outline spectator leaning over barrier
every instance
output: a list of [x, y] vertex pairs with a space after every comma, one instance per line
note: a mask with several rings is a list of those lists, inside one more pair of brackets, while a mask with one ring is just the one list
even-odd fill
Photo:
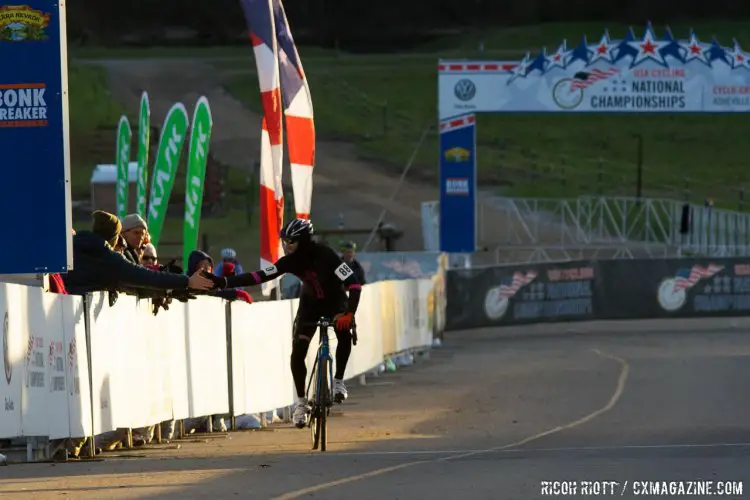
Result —
[[134, 213], [128, 215], [122, 219], [122, 228], [121, 232], [127, 244], [123, 252], [126, 258], [131, 262], [135, 264], [140, 264], [141, 257], [143, 252], [143, 246], [148, 230], [147, 222], [139, 215]]
[[113, 250], [120, 237], [121, 224], [118, 218], [112, 214], [102, 211], [96, 211], [92, 214], [93, 220], [92, 231], [79, 231], [73, 239], [74, 269], [63, 276], [65, 286], [69, 293], [80, 294], [113, 288], [128, 287], [186, 292], [188, 289], [204, 291], [212, 288], [212, 282], [197, 273], [189, 277], [177, 274], [155, 271], [133, 264]]

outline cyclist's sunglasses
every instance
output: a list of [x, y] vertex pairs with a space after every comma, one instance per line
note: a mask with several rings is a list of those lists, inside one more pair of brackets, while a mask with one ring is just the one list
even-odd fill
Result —
[[298, 238], [283, 238], [283, 242], [288, 245], [291, 244], [295, 244], [299, 242]]

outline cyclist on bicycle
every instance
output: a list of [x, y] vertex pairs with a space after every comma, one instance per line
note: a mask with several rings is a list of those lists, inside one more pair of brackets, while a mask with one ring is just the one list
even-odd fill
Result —
[[314, 230], [311, 221], [299, 218], [291, 221], [281, 230], [281, 237], [287, 254], [266, 269], [230, 277], [209, 276], [219, 288], [231, 288], [257, 285], [277, 278], [290, 272], [303, 282], [298, 309], [294, 324], [291, 368], [298, 399], [293, 415], [294, 424], [300, 428], [304, 427], [310, 408], [305, 396], [307, 369], [305, 362], [310, 342], [316, 331], [316, 322], [323, 316], [334, 318], [334, 329], [338, 342], [335, 358], [334, 399], [338, 404], [347, 399], [348, 393], [343, 381], [346, 367], [352, 348], [352, 328], [361, 293], [361, 286], [353, 270], [330, 247], [311, 241]]

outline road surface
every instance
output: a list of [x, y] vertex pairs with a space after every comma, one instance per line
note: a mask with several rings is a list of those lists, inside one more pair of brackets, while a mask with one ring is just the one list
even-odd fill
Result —
[[[750, 320], [701, 320], [693, 321], [572, 324], [448, 333], [443, 347], [414, 366], [372, 380], [366, 387], [350, 387], [351, 399], [330, 419], [330, 452], [309, 453], [309, 433], [283, 425], [270, 431], [245, 431], [168, 446], [104, 455], [107, 460], [72, 463], [21, 465], [0, 468], [0, 498], [36, 499], [221, 499], [225, 498], [418, 499], [541, 499], [543, 484], [579, 498], [587, 480], [591, 489], [605, 488], [616, 496], [632, 497], [652, 486], [635, 481], [713, 481], [712, 488], [732, 489], [725, 498], [750, 498], [750, 390]], [[671, 483], [694, 489], [698, 483]]]

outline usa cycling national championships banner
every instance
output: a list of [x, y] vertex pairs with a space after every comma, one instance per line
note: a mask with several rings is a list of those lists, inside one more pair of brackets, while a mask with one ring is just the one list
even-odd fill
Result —
[[676, 39], [668, 29], [659, 37], [649, 24], [640, 37], [636, 37], [631, 28], [623, 39], [613, 40], [606, 31], [596, 42], [588, 42], [585, 34], [577, 45], [568, 48], [566, 40], [550, 55], [544, 48], [535, 57], [528, 54], [520, 61], [439, 61], [439, 112], [441, 118], [469, 112], [750, 112], [750, 53], [744, 51], [735, 40], [733, 47], [723, 47], [714, 39], [709, 43], [703, 42], [694, 31], [685, 39]]
[[67, 61], [64, 7], [57, 0], [29, 0], [0, 6], [0, 150], [2, 154], [3, 194], [0, 198], [0, 212], [6, 215], [3, 225], [7, 240], [0, 247], [0, 274], [27, 274], [65, 272], [72, 264], [72, 254], [67, 87]]
[[471, 253], [475, 251], [476, 237], [476, 122], [473, 113], [440, 121], [440, 149], [439, 153], [440, 187], [440, 224], [439, 228], [440, 252]]

